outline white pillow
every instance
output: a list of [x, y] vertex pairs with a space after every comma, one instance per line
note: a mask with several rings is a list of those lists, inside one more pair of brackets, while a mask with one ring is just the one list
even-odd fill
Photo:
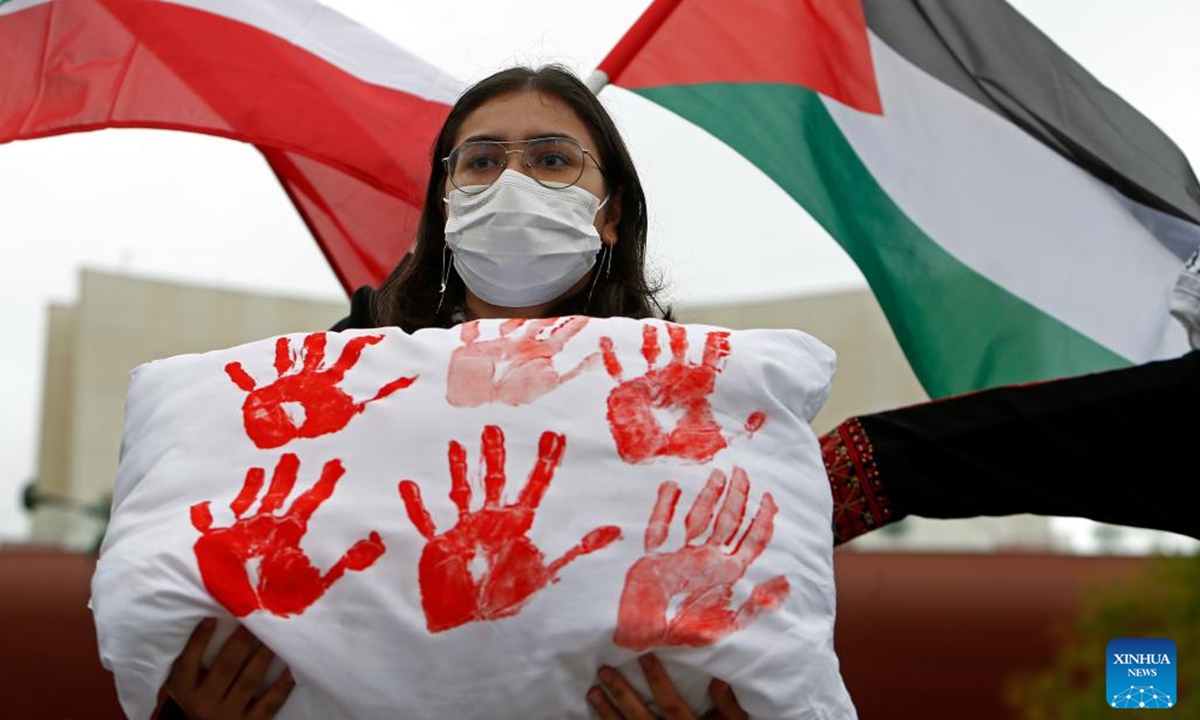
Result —
[[102, 663], [114, 673], [122, 706], [132, 720], [148, 719], [169, 669], [199, 619], [216, 615], [243, 623], [291, 668], [298, 683], [279, 719], [553, 719], [589, 717], [585, 695], [602, 663], [616, 667], [645, 690], [635, 657], [653, 648], [695, 708], [705, 704], [708, 679], [725, 678], [754, 718], [854, 718], [832, 646], [835, 603], [832, 563], [831, 499], [817, 441], [808, 424], [827, 398], [836, 362], [832, 350], [800, 331], [725, 329], [651, 321], [573, 317], [558, 320], [482, 321], [406, 334], [394, 328], [288, 336], [145, 364], [132, 371], [112, 517], [91, 588]]

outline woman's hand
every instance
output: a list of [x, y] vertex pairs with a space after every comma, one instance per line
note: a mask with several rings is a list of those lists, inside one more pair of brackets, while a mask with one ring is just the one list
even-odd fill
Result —
[[217, 626], [214, 619], [206, 619], [199, 624], [172, 668], [165, 689], [190, 720], [270, 720], [282, 706], [295, 684], [290, 671], [286, 671], [263, 692], [259, 692], [274, 654], [241, 625], [227, 639], [210, 667], [204, 668], [201, 660]]
[[700, 718], [688, 707], [659, 661], [652, 653], [639, 657], [639, 662], [661, 716], [653, 714], [639, 696], [637, 692], [618, 671], [608, 667], [602, 667], [598, 673], [604, 689], [597, 685], [589, 690], [587, 698], [602, 720], [724, 720], [748, 720], [749, 716], [738, 704], [731, 687], [723, 681], [715, 679], [711, 682], [709, 691], [715, 707]]

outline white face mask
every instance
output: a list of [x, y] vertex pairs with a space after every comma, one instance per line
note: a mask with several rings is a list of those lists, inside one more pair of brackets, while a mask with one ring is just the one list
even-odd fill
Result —
[[605, 202], [578, 186], [561, 189], [547, 188], [517, 171], [505, 170], [497, 180], [483, 192], [473, 195], [454, 189], [446, 200], [449, 207], [444, 239], [453, 252], [453, 265], [469, 290], [483, 301], [501, 307], [526, 307], [555, 300], [569, 289], [593, 267], [602, 242], [594, 223], [596, 215]]

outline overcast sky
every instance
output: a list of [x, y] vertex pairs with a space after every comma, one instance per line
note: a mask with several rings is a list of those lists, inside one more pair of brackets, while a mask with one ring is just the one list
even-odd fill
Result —
[[[20, 488], [35, 475], [47, 304], [70, 301], [76, 296], [78, 269], [86, 267], [192, 282], [331, 299], [342, 298], [339, 286], [260, 156], [252, 148], [230, 141], [163, 131], [115, 130], [0, 145], [0, 239], [12, 255], [0, 267], [0, 307], [7, 333], [0, 371], [0, 539], [21, 537], [27, 526], [17, 501]], [[639, 162], [651, 206], [651, 253], [671, 284], [674, 301], [715, 302], [817, 292], [864, 285], [860, 275], [837, 245], [779, 190], [736, 154], [672, 115], [616, 88], [602, 93]], [[646, 0], [609, 0], [591, 3], [525, 0], [520, 5], [472, 0], [332, 0], [328, 3], [461, 79], [471, 82], [512, 63], [562, 62], [586, 76], [644, 8]], [[1195, 0], [1019, 0], [1011, 3], [1084, 65], [1169, 134], [1196, 165], [1200, 158], [1200, 41], [1200, 3]], [[699, 177], [712, 182], [682, 184], [680, 179]]]

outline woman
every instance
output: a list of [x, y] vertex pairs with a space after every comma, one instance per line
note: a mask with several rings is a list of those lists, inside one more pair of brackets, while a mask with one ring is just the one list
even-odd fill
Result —
[[[570, 72], [554, 65], [537, 70], [514, 68], [494, 74], [468, 89], [454, 105], [435, 143], [433, 165], [414, 247], [377, 292], [363, 288], [354, 294], [350, 315], [332, 329], [397, 326], [408, 332], [430, 327], [448, 327], [472, 319], [507, 317], [536, 318], [575, 314], [673, 319], [656, 298], [659, 287], [647, 277], [645, 258], [647, 220], [645, 196], [632, 161], [611, 118], [592, 92]], [[200, 661], [216, 627], [211, 619], [199, 625], [178, 659], [163, 691], [170, 696], [157, 718], [187, 718], [191, 720], [265, 720], [278, 712], [294, 684], [288, 672], [259, 694], [272, 653], [241, 627], [223, 645], [212, 665], [205, 669]], [[624, 678], [611, 668], [600, 668], [598, 685], [585, 698], [604, 720], [648, 720], [656, 717]], [[695, 718], [653, 654], [641, 657], [641, 666], [660, 713], [680, 720]], [[747, 719], [728, 684], [714, 679], [709, 691], [715, 708], [705, 718], [731, 720]]]
[[[409, 333], [424, 327], [448, 327], [464, 320], [493, 317], [542, 317], [575, 314], [670, 319], [670, 312], [656, 301], [657, 286], [646, 277], [645, 256], [647, 220], [645, 196], [632, 161], [613, 122], [596, 97], [570, 73], [552, 66], [535, 71], [518, 67], [495, 74], [467, 90], [453, 107], [435, 143], [433, 166], [413, 252], [392, 273], [369, 304], [355, 303], [351, 315], [334, 329], [398, 326]], [[530, 220], [542, 223], [553, 214], [554, 227], [532, 234], [525, 231]], [[579, 202], [599, 205], [593, 218], [585, 218]], [[532, 257], [546, 254], [549, 246], [555, 260], [533, 263]], [[529, 256], [511, 255], [514, 245]], [[501, 242], [506, 254], [493, 253]]]

